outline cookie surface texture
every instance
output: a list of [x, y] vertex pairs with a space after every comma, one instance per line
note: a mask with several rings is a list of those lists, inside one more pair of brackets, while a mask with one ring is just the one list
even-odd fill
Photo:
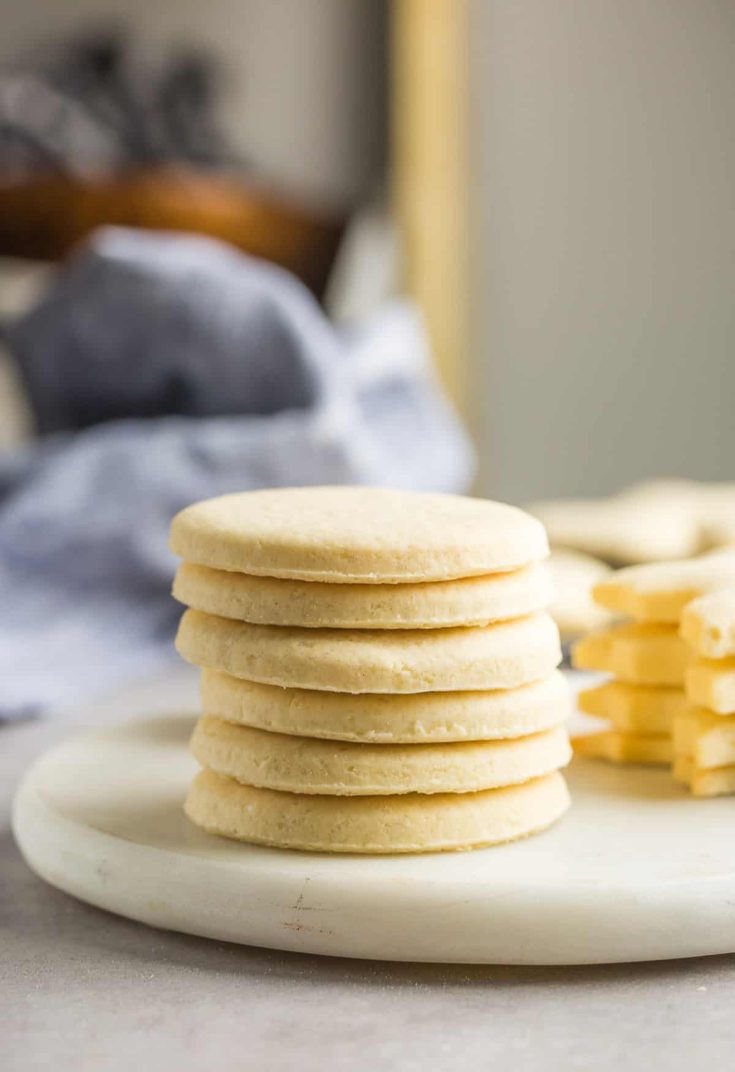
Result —
[[690, 603], [684, 610], [681, 618], [680, 633], [693, 650], [700, 656], [716, 659], [735, 656], [735, 589], [731, 588], [703, 596]]
[[465, 850], [511, 841], [543, 830], [561, 816], [569, 807], [569, 796], [562, 774], [553, 773], [521, 785], [475, 793], [365, 797], [337, 797], [292, 794], [242, 785], [233, 779], [205, 769], [196, 776], [184, 806], [190, 820], [211, 833], [263, 845], [311, 851], [378, 854]]
[[606, 608], [641, 621], [678, 623], [688, 603], [705, 593], [735, 584], [735, 551], [721, 551], [697, 558], [631, 567], [617, 571], [596, 583], [593, 590], [595, 599]]
[[449, 581], [403, 584], [333, 584], [254, 576], [185, 563], [178, 568], [173, 587], [174, 597], [189, 607], [214, 615], [259, 624], [307, 627], [410, 629], [478, 625], [523, 616], [547, 607], [552, 598], [552, 580], [544, 563], [535, 563], [517, 570]]
[[522, 510], [505, 504], [460, 496], [357, 487], [313, 487], [257, 491], [228, 495], [195, 504], [178, 513], [171, 525], [170, 548], [184, 560], [214, 568], [265, 576], [334, 582], [375, 583], [441, 580], [512, 570], [547, 557], [548, 545], [543, 525]]
[[687, 645], [680, 637], [676, 626], [667, 624], [627, 622], [591, 634], [576, 643], [572, 650], [572, 662], [575, 667], [609, 672], [619, 679], [632, 684], [678, 686], [683, 684], [689, 656]]
[[544, 613], [484, 627], [402, 631], [313, 629], [253, 625], [188, 610], [180, 622], [176, 648], [185, 659], [201, 667], [218, 670], [250, 680], [288, 687], [355, 693], [413, 693], [427, 691], [483, 690], [512, 688], [546, 677], [556, 668], [561, 657], [557, 626]]
[[602, 759], [614, 763], [625, 763], [645, 765], [669, 765], [673, 758], [673, 745], [670, 735], [645, 735], [621, 733], [612, 730], [598, 732], [574, 738], [572, 744], [575, 753], [589, 758]]
[[634, 685], [618, 681], [609, 681], [593, 688], [581, 691], [577, 698], [579, 709], [585, 713], [598, 717], [608, 719], [618, 732], [648, 735], [671, 734], [675, 718], [685, 710], [687, 703], [683, 690], [675, 687]]
[[570, 690], [562, 674], [556, 670], [547, 677], [516, 689], [484, 691], [429, 692], [399, 695], [381, 694], [348, 694], [300, 689], [288, 689], [241, 679], [218, 671], [204, 670], [201, 679], [201, 704], [203, 712], [237, 724], [290, 735], [379, 744], [423, 743], [516, 738], [538, 732], [566, 722], [571, 710]]
[[735, 794], [735, 766], [723, 767], [711, 769], [698, 769], [690, 758], [679, 756], [674, 760], [673, 773], [675, 779], [686, 785], [694, 796], [705, 797], [711, 797]]
[[230, 723], [207, 715], [199, 719], [191, 743], [192, 753], [201, 765], [248, 785], [294, 793], [361, 796], [471, 792], [525, 782], [567, 765], [571, 756], [566, 732], [561, 726], [528, 737], [509, 740], [415, 745], [375, 745], [330, 741], [275, 734]]
[[735, 658], [723, 659], [707, 659], [699, 657], [692, 660], [687, 668], [685, 678], [685, 689], [687, 697], [692, 705], [709, 709], [719, 715], [728, 715], [735, 714]]
[[735, 766], [735, 716], [722, 716], [701, 708], [690, 708], [675, 719], [674, 742], [675, 752], [692, 760], [696, 768], [701, 769]]

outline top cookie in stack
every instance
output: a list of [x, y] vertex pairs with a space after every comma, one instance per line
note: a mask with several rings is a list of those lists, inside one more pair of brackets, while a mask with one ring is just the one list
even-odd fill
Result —
[[188, 795], [187, 814], [206, 829], [246, 840], [289, 847], [337, 851], [400, 852], [472, 847], [522, 836], [550, 824], [567, 806], [566, 790], [557, 770], [568, 760], [566, 687], [555, 669], [559, 659], [558, 631], [543, 610], [550, 598], [545, 531], [538, 522], [511, 506], [452, 496], [345, 487], [268, 490], [227, 496], [191, 506], [173, 520], [170, 546], [185, 560], [177, 574], [173, 594], [188, 606], [176, 642], [181, 655], [203, 668], [203, 712], [192, 746], [204, 768]]

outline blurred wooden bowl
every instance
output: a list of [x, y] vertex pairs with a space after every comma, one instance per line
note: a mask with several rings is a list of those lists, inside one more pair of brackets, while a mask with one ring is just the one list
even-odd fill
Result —
[[96, 227], [106, 224], [197, 233], [219, 238], [250, 254], [280, 265], [297, 275], [318, 297], [322, 296], [344, 227], [344, 219], [322, 217], [266, 194], [234, 178], [163, 169], [92, 181], [55, 176], [43, 177], [23, 183], [0, 185], [0, 255], [57, 261]]

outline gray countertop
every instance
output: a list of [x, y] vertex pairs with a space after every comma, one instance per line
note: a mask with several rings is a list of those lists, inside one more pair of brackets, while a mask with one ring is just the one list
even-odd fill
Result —
[[155, 930], [86, 906], [44, 884], [27, 869], [14, 846], [8, 825], [11, 794], [30, 759], [76, 728], [133, 714], [195, 706], [192, 675], [183, 670], [66, 716], [0, 729], [0, 785], [2, 832], [0, 846], [0, 947], [3, 1029], [0, 1039], [0, 1063], [7, 1072], [34, 1072], [39, 1069], [117, 1072], [239, 1066], [270, 1071], [337, 1069], [411, 1072], [494, 1067], [499, 1060], [516, 1072], [581, 1069], [609, 1070], [731, 1068], [735, 1057], [735, 956], [639, 965], [562, 968], [469, 967], [348, 961], [233, 946]]

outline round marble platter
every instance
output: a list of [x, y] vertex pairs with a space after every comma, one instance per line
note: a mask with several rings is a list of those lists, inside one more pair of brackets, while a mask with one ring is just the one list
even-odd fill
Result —
[[181, 806], [195, 766], [186, 749], [193, 718], [173, 716], [133, 721], [73, 739], [45, 754], [29, 770], [14, 800], [14, 834], [27, 862], [45, 881], [93, 905], [154, 926], [227, 941], [316, 954], [388, 960], [540, 965], [619, 962], [686, 957], [735, 951], [735, 799], [693, 800], [663, 771], [613, 767], [577, 758], [568, 772], [574, 807], [561, 822], [545, 833], [517, 843], [474, 852], [388, 857], [330, 856], [255, 847], [204, 834], [186, 819]]

